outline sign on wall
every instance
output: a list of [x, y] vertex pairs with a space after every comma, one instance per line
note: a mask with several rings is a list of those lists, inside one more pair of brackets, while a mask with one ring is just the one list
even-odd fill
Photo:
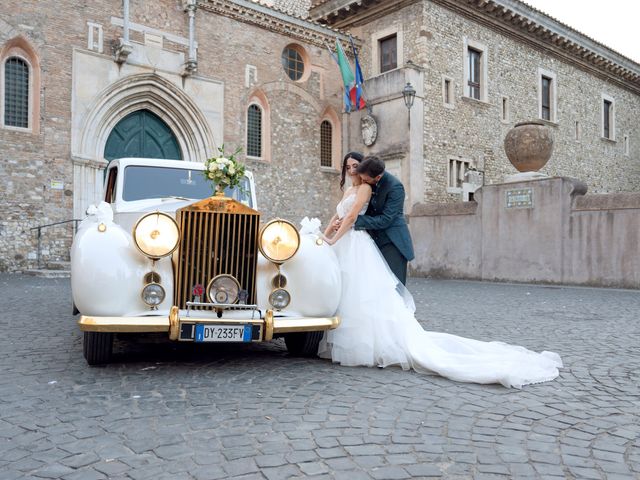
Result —
[[520, 189], [506, 190], [506, 208], [533, 208], [533, 190], [530, 188], [524, 188]]

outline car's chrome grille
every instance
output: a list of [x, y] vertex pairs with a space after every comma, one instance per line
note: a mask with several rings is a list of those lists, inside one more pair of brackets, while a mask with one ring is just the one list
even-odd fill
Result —
[[[258, 245], [259, 213], [234, 213], [184, 210], [179, 212], [178, 218], [181, 234], [181, 240], [176, 261], [175, 302], [180, 309], [186, 308], [186, 302], [194, 300], [193, 289], [195, 285], [200, 284], [205, 288], [214, 277], [221, 274], [230, 274], [238, 280], [241, 286], [248, 293], [247, 304], [256, 303], [256, 274]], [[206, 291], [201, 301], [206, 301]], [[197, 309], [209, 307], [191, 307]]]

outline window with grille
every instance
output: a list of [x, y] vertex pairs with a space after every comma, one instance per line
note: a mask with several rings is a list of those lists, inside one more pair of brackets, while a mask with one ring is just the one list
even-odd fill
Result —
[[253, 104], [248, 107], [247, 116], [247, 155], [254, 157], [262, 157], [262, 109], [257, 105]]
[[297, 81], [301, 79], [304, 73], [304, 61], [300, 52], [292, 46], [287, 46], [282, 53], [282, 64], [285, 71], [291, 80]]
[[320, 161], [322, 167], [333, 167], [332, 156], [332, 124], [326, 120], [321, 123], [320, 132]]
[[397, 34], [379, 40], [380, 64], [380, 73], [392, 70], [397, 68]]
[[5, 62], [4, 71], [4, 84], [5, 88], [4, 101], [4, 125], [9, 126], [27, 128], [29, 127], [29, 66], [25, 61], [17, 57], [11, 57]]
[[613, 105], [612, 101], [605, 99], [603, 105], [603, 136], [608, 139], [612, 139], [612, 127], [611, 129], [612, 121], [612, 113]]
[[543, 76], [541, 80], [542, 87], [541, 104], [541, 115], [542, 119], [550, 121], [552, 120], [551, 113], [551, 97], [552, 79], [548, 77]]
[[468, 88], [468, 97], [480, 100], [481, 98], [481, 62], [482, 52], [469, 47], [468, 52], [469, 69]]
[[558, 121], [557, 98], [557, 76], [555, 72], [539, 67], [538, 70], [538, 114], [539, 118], [546, 121], [555, 123]]

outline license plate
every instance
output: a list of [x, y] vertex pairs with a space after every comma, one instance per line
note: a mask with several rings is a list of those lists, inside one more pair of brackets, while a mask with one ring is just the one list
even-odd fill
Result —
[[252, 325], [213, 325], [197, 324], [195, 331], [195, 342], [250, 342], [252, 335]]

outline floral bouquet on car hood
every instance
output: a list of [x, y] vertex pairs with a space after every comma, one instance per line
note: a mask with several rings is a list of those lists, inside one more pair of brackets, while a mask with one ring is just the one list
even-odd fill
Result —
[[218, 148], [219, 155], [205, 160], [205, 169], [203, 173], [206, 179], [212, 183], [213, 192], [217, 195], [224, 195], [224, 190], [229, 187], [233, 188], [240, 186], [245, 173], [245, 165], [236, 160], [236, 156], [243, 150], [239, 146], [231, 155], [226, 155], [224, 149], [224, 145]]

